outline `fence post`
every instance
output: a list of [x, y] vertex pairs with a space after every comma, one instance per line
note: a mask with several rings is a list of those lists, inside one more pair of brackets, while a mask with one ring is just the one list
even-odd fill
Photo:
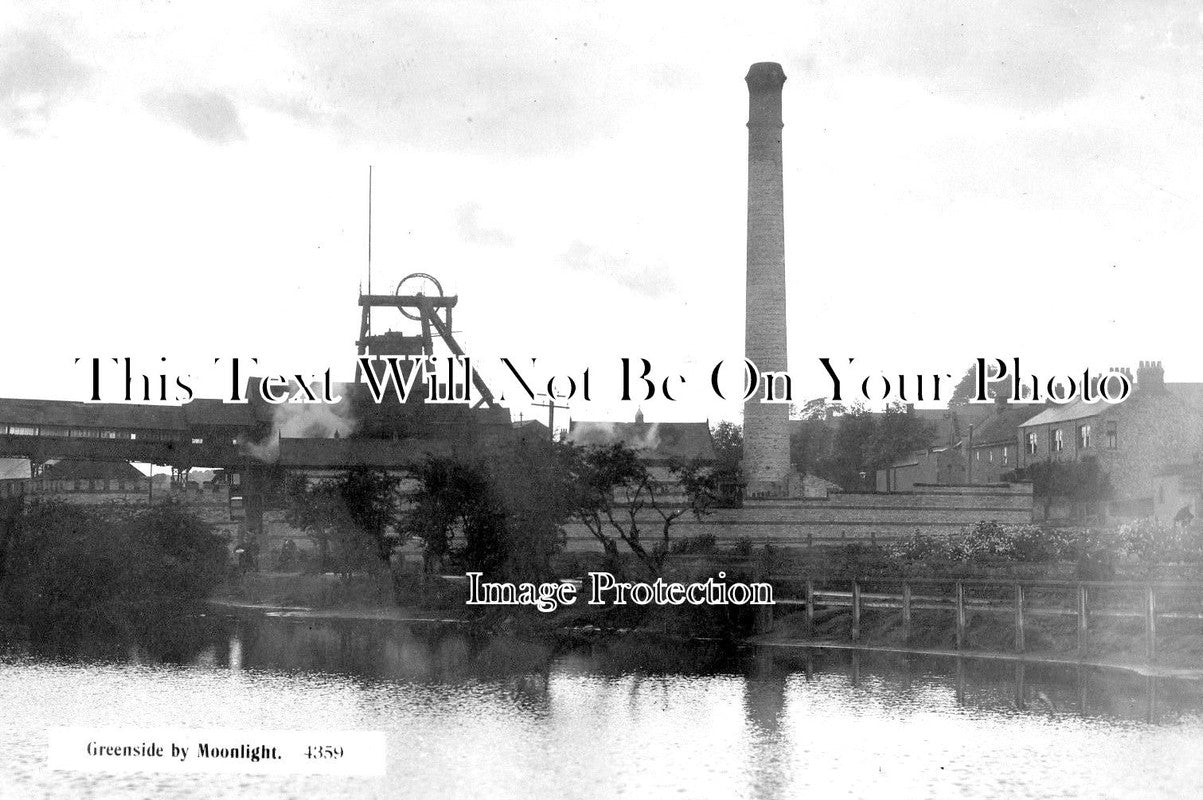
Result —
[[773, 605], [765, 604], [756, 607], [754, 626], [754, 634], [764, 634], [772, 631], [774, 623]]
[[909, 641], [911, 630], [911, 589], [909, 583], [905, 582], [902, 585], [902, 620], [904, 628], [904, 635]]
[[814, 594], [814, 587], [813, 580], [807, 579], [805, 585], [805, 594], [806, 598], [805, 611], [805, 615], [808, 635], [813, 635], [815, 615]]
[[854, 580], [852, 584], [852, 614], [851, 637], [852, 641], [858, 641], [860, 637], [860, 591], [859, 582]]
[[1087, 609], [1088, 598], [1087, 587], [1083, 584], [1079, 584], [1077, 588], [1077, 624], [1078, 650], [1079, 658], [1083, 659], [1087, 656], [1088, 642], [1087, 636], [1088, 632]]
[[1014, 608], [1015, 620], [1015, 647], [1016, 651], [1022, 653], [1025, 649], [1025, 630], [1024, 607], [1024, 592], [1022, 584], [1016, 583], [1015, 588]]
[[955, 585], [956, 640], [956, 646], [958, 650], [962, 649], [964, 642], [965, 624], [964, 593], [962, 581], [957, 581]]
[[1155, 590], [1152, 584], [1147, 587], [1146, 606], [1146, 653], [1148, 662], [1153, 662], [1156, 657], [1156, 601]]

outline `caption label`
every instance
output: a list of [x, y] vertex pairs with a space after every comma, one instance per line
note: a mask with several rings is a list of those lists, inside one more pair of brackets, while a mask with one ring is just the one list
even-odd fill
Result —
[[376, 731], [185, 729], [88, 728], [68, 727], [48, 730], [48, 766], [52, 769], [98, 772], [141, 772], [301, 774], [376, 776], [385, 774], [385, 733]]

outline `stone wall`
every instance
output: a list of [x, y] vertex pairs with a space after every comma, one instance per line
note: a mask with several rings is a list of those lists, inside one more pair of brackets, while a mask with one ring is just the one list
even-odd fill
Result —
[[[712, 534], [721, 544], [747, 540], [755, 544], [797, 547], [854, 542], [880, 542], [906, 537], [918, 531], [927, 534], [954, 534], [981, 520], [1020, 524], [1033, 521], [1033, 501], [1031, 483], [963, 486], [916, 486], [913, 491], [885, 493], [834, 493], [827, 498], [750, 500], [741, 509], [719, 509], [700, 519], [685, 514], [672, 527], [673, 539]], [[569, 551], [600, 551], [600, 545], [583, 524], [566, 525]], [[638, 517], [645, 541], [651, 544], [661, 529], [656, 512], [644, 512]]]

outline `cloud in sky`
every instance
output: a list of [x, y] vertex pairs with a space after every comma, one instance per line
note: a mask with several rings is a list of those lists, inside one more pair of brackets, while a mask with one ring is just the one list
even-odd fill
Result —
[[[26, 275], [88, 276], [99, 236], [124, 253], [116, 277], [154, 274], [165, 257], [212, 269], [213, 281], [259, 279], [253, 291], [273, 291], [275, 263], [297, 264], [291, 290], [312, 298], [306, 344], [279, 343], [301, 355], [325, 341], [336, 355], [357, 320], [351, 298], [362, 271], [364, 174], [376, 165], [374, 267], [382, 285], [419, 265], [462, 289], [464, 338], [486, 341], [505, 328], [534, 281], [570, 299], [590, 296], [657, 307], [656, 325], [690, 334], [670, 340], [633, 318], [632, 330], [669, 348], [738, 342], [741, 332], [747, 97], [742, 79], [751, 61], [780, 60], [786, 67], [786, 239], [794, 359], [821, 347], [909, 360], [897, 368], [933, 370], [947, 353], [955, 368], [975, 348], [1079, 357], [1074, 348], [1112, 349], [1148, 336], [1149, 321], [1166, 326], [1164, 341], [1188, 341], [1172, 324], [1189, 317], [1189, 293], [1164, 296], [1203, 242], [1203, 166], [1196, 147], [1203, 130], [1203, 28], [1196, 0], [944, 0], [730, 4], [683, 15], [678, 7], [628, 3], [483, 2], [235, 4], [72, 4], [59, 0], [16, 0], [33, 11], [0, 40], [0, 140], [54, 125], [54, 136], [22, 136], [21, 155], [0, 162], [0, 217], [11, 221], [0, 261], [24, 260]], [[982, 327], [972, 338], [949, 336], [947, 318], [930, 310], [960, 301], [973, 274], [998, 275], [996, 306], [1027, 307], [1035, 285], [1042, 297], [1069, 297], [1107, 325], [1051, 344], [1040, 326]], [[533, 346], [574, 350], [592, 334], [588, 309], [564, 314], [560, 337], [525, 332]], [[195, 210], [140, 226], [158, 236], [114, 234], [176, 203]], [[214, 233], [206, 259], [181, 244], [199, 219]], [[866, 324], [850, 326], [849, 279], [879, 290], [857, 295], [855, 312]], [[32, 307], [12, 309], [11, 331], [39, 325]], [[224, 326], [212, 348], [234, 349], [242, 339]], [[1137, 310], [1179, 303], [1153, 320]], [[91, 230], [92, 236], [54, 237], [66, 228]], [[926, 303], [900, 303], [921, 286]], [[1174, 359], [1168, 349], [1132, 355]]]
[[363, 5], [352, 15], [336, 5], [280, 20], [279, 30], [295, 60], [295, 79], [313, 104], [336, 111], [344, 132], [362, 140], [413, 145], [434, 150], [482, 154], [531, 156], [574, 150], [618, 130], [622, 121], [614, 114], [615, 104], [643, 95], [671, 69], [662, 63], [650, 70], [623, 59], [623, 45], [612, 26], [599, 23], [600, 12], [572, 10], [546, 4], [463, 3], [452, 6], [433, 4]]
[[632, 259], [630, 253], [615, 254], [576, 239], [560, 257], [560, 264], [570, 270], [602, 276], [637, 294], [652, 298], [662, 297], [674, 288], [672, 277], [662, 265], [640, 265]]
[[30, 135], [38, 133], [44, 128], [56, 106], [87, 83], [90, 72], [89, 68], [75, 58], [61, 45], [49, 36], [37, 31], [16, 30], [0, 34], [0, 123], [14, 133]]
[[1016, 3], [988, 3], [955, 0], [940, 4], [939, 13], [926, 4], [874, 3], [854, 11], [829, 9], [831, 27], [841, 35], [824, 37], [827, 45], [816, 50], [837, 55], [846, 65], [867, 68], [918, 82], [929, 91], [959, 102], [1038, 110], [1055, 107], [1088, 93], [1094, 81], [1085, 63], [1094, 57], [1110, 27], [1102, 17], [1106, 10], [1071, 5], [1052, 0], [1020, 0]]
[[151, 91], [143, 96], [146, 107], [158, 116], [183, 128], [199, 138], [212, 143], [223, 144], [247, 138], [236, 105], [224, 94], [216, 91], [196, 90]]
[[456, 229], [461, 239], [469, 244], [500, 246], [510, 246], [513, 242], [512, 237], [500, 229], [483, 225], [479, 219], [481, 208], [478, 203], [470, 202], [459, 206], [455, 212]]

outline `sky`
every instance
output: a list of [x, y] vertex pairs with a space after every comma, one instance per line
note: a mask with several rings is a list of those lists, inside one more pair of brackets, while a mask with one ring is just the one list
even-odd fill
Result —
[[[613, 2], [19, 2], [0, 5], [0, 327], [7, 345], [0, 366], [0, 396], [86, 399], [90, 377], [73, 359], [131, 355], [143, 372], [187, 373], [204, 395], [225, 388], [213, 358], [259, 357], [265, 371], [353, 374], [359, 287], [367, 282], [367, 174], [373, 168], [373, 289], [388, 293], [409, 272], [431, 273], [458, 297], [455, 332], [493, 388], [514, 388], [494, 359], [537, 360], [540, 375], [592, 373], [593, 401], [569, 401], [574, 419], [632, 419], [636, 402], [618, 402], [619, 358], [649, 358], [658, 374], [687, 374], [681, 400], [640, 402], [648, 420], [738, 419], [739, 402], [717, 400], [705, 381], [713, 364], [742, 354], [747, 170], [747, 68], [758, 60], [784, 66], [784, 157], [790, 364], [799, 400], [831, 393], [818, 357], [854, 361], [855, 375], [962, 373], [974, 357], [1020, 357], [1025, 370], [1044, 377], [1161, 359], [1169, 381], [1203, 381], [1197, 349], [1198, 268], [1203, 246], [1199, 142], [1203, 140], [1203, 17], [1197, 3], [1148, 0], [738, 3], [718, 6]], [[397, 315], [375, 317], [374, 330], [402, 326]], [[514, 402], [516, 416], [546, 413]]]

